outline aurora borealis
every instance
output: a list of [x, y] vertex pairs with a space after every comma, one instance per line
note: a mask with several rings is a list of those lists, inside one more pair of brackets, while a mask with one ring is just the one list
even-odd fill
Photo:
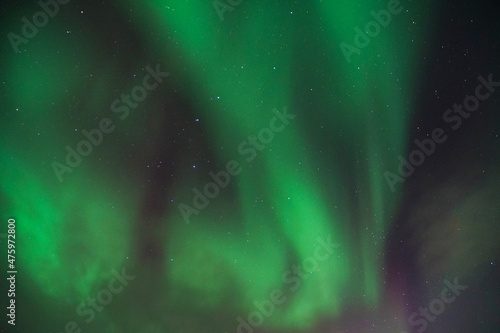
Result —
[[[5, 332], [215, 332], [339, 333], [344, 332], [498, 332], [499, 326], [499, 210], [500, 92], [494, 82], [500, 81], [498, 39], [500, 25], [492, 2], [364, 1], [146, 1], [116, 0], [91, 3], [46, 0], [23, 4], [7, 0], [2, 6], [2, 57], [1, 78], [2, 151], [0, 167], [0, 205], [6, 234], [8, 218], [16, 219], [16, 326], [8, 325], [2, 313], [1, 326]], [[402, 162], [431, 137], [439, 127], [447, 136], [406, 179], [388, 185], [387, 172], [396, 173]], [[478, 83], [489, 96], [454, 129], [442, 116], [475, 94]], [[7, 306], [7, 281], [2, 277], [2, 302]], [[2, 251], [7, 251], [6, 238], [0, 238]]]

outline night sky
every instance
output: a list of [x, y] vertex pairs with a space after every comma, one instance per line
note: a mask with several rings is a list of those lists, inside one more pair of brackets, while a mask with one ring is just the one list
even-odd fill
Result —
[[[0, 189], [1, 307], [0, 325], [2, 332], [233, 333], [329, 333], [500, 332], [500, 45], [500, 8], [494, 1], [324, 0], [305, 1], [193, 0], [163, 1], [110, 0], [103, 1], [47, 0], [27, 2], [1, 1], [0, 122], [1, 126]], [[15, 326], [8, 323], [9, 290], [7, 252], [8, 219], [15, 219]]]

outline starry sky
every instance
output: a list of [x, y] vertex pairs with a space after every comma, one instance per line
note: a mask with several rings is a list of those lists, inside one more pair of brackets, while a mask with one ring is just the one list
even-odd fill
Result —
[[[29, 2], [5, 1], [0, 5], [1, 54], [0, 77], [1, 126], [0, 199], [0, 248], [7, 253], [7, 219], [16, 219], [16, 326], [8, 325], [5, 311], [0, 318], [2, 332], [140, 332], [349, 333], [500, 332], [499, 240], [500, 64], [498, 6], [491, 1], [327, 0], [301, 1], [184, 0], [174, 1], [111, 0], [87, 2], [72, 0]], [[3, 260], [1, 294], [3, 309], [8, 305], [7, 260]]]

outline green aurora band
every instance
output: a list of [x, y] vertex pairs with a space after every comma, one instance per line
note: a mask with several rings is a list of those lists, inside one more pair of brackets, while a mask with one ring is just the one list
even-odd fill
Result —
[[[148, 314], [126, 305], [136, 315], [114, 322], [112, 309], [105, 310], [97, 322], [109, 332], [158, 332], [197, 331], [236, 330], [238, 316], [245, 318], [254, 310], [253, 302], [267, 300], [273, 289], [286, 289], [281, 276], [292, 266], [313, 255], [319, 237], [340, 244], [335, 253], [307, 278], [261, 327], [272, 331], [295, 329], [310, 330], [325, 320], [339, 318], [347, 307], [380, 308], [384, 288], [381, 279], [385, 238], [398, 203], [401, 187], [391, 193], [383, 172], [397, 169], [400, 154], [404, 156], [419, 62], [412, 40], [424, 39], [426, 30], [411, 31], [410, 13], [424, 17], [428, 9], [417, 2], [402, 2], [403, 13], [392, 16], [391, 23], [348, 63], [338, 46], [342, 41], [353, 45], [354, 27], [362, 27], [372, 19], [369, 11], [387, 9], [384, 1], [323, 1], [308, 4], [310, 8], [290, 12], [287, 5], [273, 2], [244, 2], [225, 14], [221, 22], [211, 2], [179, 1], [167, 7], [164, 1], [151, 1], [138, 5], [131, 1], [115, 1], [116, 9], [128, 17], [131, 28], [139, 30], [146, 52], [137, 67], [160, 63], [171, 75], [165, 80], [183, 87], [193, 101], [195, 116], [201, 120], [216, 168], [204, 170], [183, 170], [169, 197], [164, 198], [168, 212], [160, 216], [164, 226], [154, 232], [165, 248], [161, 268], [142, 269], [135, 243], [145, 175], [128, 176], [121, 157], [132, 143], [139, 147], [150, 142], [140, 130], [150, 125], [142, 114], [116, 124], [117, 130], [103, 139], [113, 142], [99, 147], [59, 183], [49, 163], [63, 160], [64, 145], [74, 145], [82, 136], [74, 128], [96, 128], [98, 118], [111, 117], [109, 105], [119, 92], [127, 92], [138, 80], [121, 73], [127, 71], [99, 52], [101, 41], [84, 33], [85, 49], [72, 39], [51, 37], [64, 25], [57, 16], [26, 47], [29, 51], [7, 57], [7, 77], [11, 77], [6, 105], [20, 109], [9, 116], [3, 135], [27, 138], [4, 150], [0, 176], [5, 210], [16, 214], [20, 265], [40, 296], [58, 306], [70, 321], [78, 304], [93, 296], [111, 277], [111, 271], [126, 266], [137, 278], [123, 294], [115, 296], [119, 304], [149, 293], [162, 301], [136, 301], [163, 307]], [[230, 159], [239, 161], [243, 171], [187, 225], [176, 206], [180, 202], [191, 205], [193, 187], [200, 188], [209, 181], [208, 171], [220, 171]], [[236, 148], [248, 136], [267, 126], [275, 108], [297, 115], [250, 164], [245, 161]], [[76, 109], [67, 110], [75, 95], [87, 97]], [[156, 106], [162, 86], [143, 103]], [[400, 67], [401, 59], [411, 59], [412, 67]], [[91, 71], [96, 73], [92, 81], [79, 79]], [[163, 284], [152, 292], [149, 280]], [[307, 147], [326, 147], [321, 155]], [[74, 66], [82, 56], [89, 62]], [[165, 319], [155, 323], [156, 314]], [[74, 48], [88, 54], [74, 54]]]

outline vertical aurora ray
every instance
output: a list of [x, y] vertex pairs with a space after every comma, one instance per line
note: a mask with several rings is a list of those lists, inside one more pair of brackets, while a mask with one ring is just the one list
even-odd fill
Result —
[[[346, 126], [340, 126], [345, 132], [346, 144], [355, 155], [351, 162], [355, 165], [345, 165], [351, 171], [356, 182], [356, 192], [359, 192], [357, 203], [351, 208], [359, 221], [358, 230], [366, 230], [356, 242], [360, 248], [364, 275], [363, 280], [365, 287], [361, 294], [366, 295], [365, 304], [373, 307], [380, 299], [381, 254], [384, 249], [386, 235], [391, 223], [391, 218], [398, 201], [398, 192], [390, 193], [383, 172], [397, 167], [399, 160], [398, 156], [405, 154], [406, 138], [410, 112], [414, 109], [412, 98], [412, 91], [415, 87], [416, 68], [402, 68], [398, 65], [403, 58], [412, 59], [409, 63], [419, 63], [415, 56], [422, 50], [415, 50], [408, 41], [422, 39], [423, 31], [416, 35], [410, 35], [407, 28], [410, 23], [407, 13], [423, 12], [417, 5], [402, 1], [403, 12], [393, 16], [388, 26], [381, 31], [359, 55], [355, 54], [351, 55], [351, 63], [346, 66], [346, 61], [341, 53], [337, 53], [337, 58], [333, 60], [337, 73], [343, 78], [334, 90], [342, 94], [338, 97], [346, 107], [331, 117]], [[337, 2], [323, 4], [328, 30], [332, 39], [343, 41], [353, 45], [354, 27], [362, 27], [374, 18], [369, 15], [371, 10], [378, 11], [386, 8], [384, 3], [376, 1], [365, 1], [362, 6], [358, 3]], [[396, 44], [400, 46], [396, 50], [391, 46]]]

